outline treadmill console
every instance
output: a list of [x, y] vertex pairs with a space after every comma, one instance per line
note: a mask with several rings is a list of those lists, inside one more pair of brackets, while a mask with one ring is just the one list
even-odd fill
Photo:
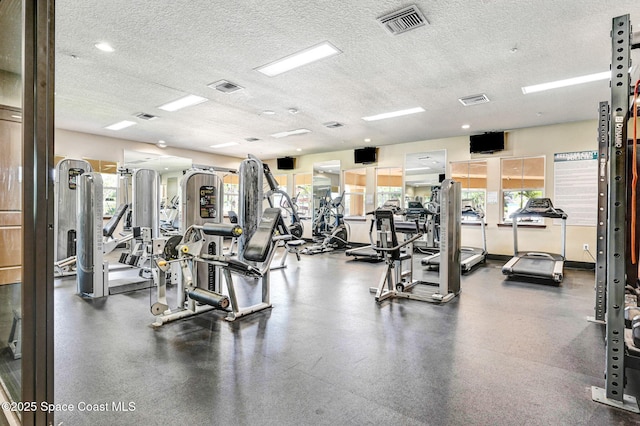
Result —
[[532, 198], [527, 201], [527, 204], [523, 210], [533, 213], [539, 213], [548, 211], [553, 209], [553, 205], [550, 198]]

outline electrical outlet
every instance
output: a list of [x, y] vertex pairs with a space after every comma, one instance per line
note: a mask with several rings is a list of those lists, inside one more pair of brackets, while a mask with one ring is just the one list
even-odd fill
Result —
[[585, 243], [584, 245], [583, 243], [583, 250], [585, 251], [589, 251], [589, 245]]

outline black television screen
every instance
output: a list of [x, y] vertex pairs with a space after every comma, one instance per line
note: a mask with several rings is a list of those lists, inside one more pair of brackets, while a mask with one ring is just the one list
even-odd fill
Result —
[[480, 135], [474, 135], [470, 136], [470, 153], [492, 153], [496, 151], [504, 150], [504, 132], [493, 132]]
[[377, 147], [366, 147], [364, 148], [354, 150], [354, 162], [363, 164], [374, 163], [377, 161]]
[[295, 158], [289, 157], [284, 157], [280, 158], [277, 158], [277, 169], [282, 170], [291, 170], [295, 169]]

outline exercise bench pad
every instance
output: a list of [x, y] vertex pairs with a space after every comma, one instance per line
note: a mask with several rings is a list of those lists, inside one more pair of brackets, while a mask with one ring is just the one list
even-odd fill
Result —
[[264, 212], [255, 232], [247, 242], [244, 253], [244, 259], [257, 262], [263, 262], [266, 260], [272, 245], [273, 235], [275, 229], [281, 216], [281, 212], [279, 208], [267, 208]]

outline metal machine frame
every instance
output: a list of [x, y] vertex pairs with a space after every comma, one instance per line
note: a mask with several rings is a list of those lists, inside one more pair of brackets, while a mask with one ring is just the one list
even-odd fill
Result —
[[[628, 72], [631, 66], [631, 26], [629, 14], [613, 18], [612, 27], [611, 100], [608, 163], [608, 179], [606, 241], [606, 295], [601, 296], [606, 300], [606, 357], [605, 388], [592, 386], [592, 400], [636, 413], [640, 412], [636, 397], [624, 393], [626, 382], [626, 367], [638, 368], [640, 359], [637, 355], [630, 353], [629, 346], [633, 345], [632, 339], [628, 342], [630, 330], [625, 330], [624, 312], [625, 302], [625, 289], [627, 281], [627, 198], [628, 179], [626, 170], [628, 141], [627, 133], [630, 105], [630, 76]], [[604, 124], [601, 110], [601, 126]]]
[[607, 221], [608, 167], [608, 153], [609, 103], [603, 100], [599, 105], [598, 146], [598, 202], [597, 225], [596, 260], [595, 287], [596, 296], [594, 310], [594, 316], [588, 317], [588, 321], [604, 324], [606, 311], [606, 293], [607, 267], [606, 262], [607, 226]]
[[80, 296], [97, 298], [109, 295], [109, 286], [108, 263], [103, 260], [102, 218], [103, 214], [103, 185], [100, 173], [90, 172], [79, 176], [77, 197], [77, 245], [78, 249], [76, 278], [77, 284], [77, 292]]

